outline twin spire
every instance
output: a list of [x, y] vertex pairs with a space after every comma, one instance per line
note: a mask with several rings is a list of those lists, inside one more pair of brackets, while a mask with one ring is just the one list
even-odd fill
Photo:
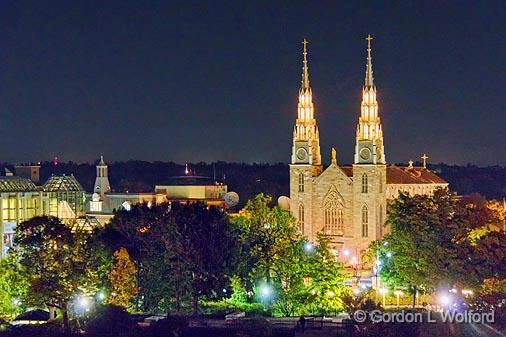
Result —
[[[374, 84], [371, 50], [372, 52], [371, 44], [372, 38], [370, 34], [366, 37], [367, 45], [367, 57], [364, 86], [362, 92], [363, 96], [360, 115], [357, 127], [355, 159], [355, 163], [370, 162], [375, 164], [385, 162], [383, 142], [382, 128], [378, 112], [378, 104], [376, 98], [376, 88]], [[307, 56], [308, 52], [307, 48], [308, 40], [304, 38], [302, 42], [303, 46], [303, 58], [301, 82], [301, 87], [299, 91], [298, 113], [293, 133], [293, 139], [294, 143], [292, 157], [292, 163], [301, 163], [303, 157], [302, 152], [306, 151], [309, 152], [309, 161], [316, 165], [321, 165], [321, 158], [319, 148], [319, 134], [315, 116], [311, 90], [310, 86], [308, 64]], [[298, 142], [307, 142], [308, 147], [297, 152]], [[362, 152], [362, 157], [367, 159], [359, 160], [359, 152]], [[296, 157], [295, 152], [300, 153], [299, 160]], [[367, 149], [362, 151], [362, 147], [372, 147]], [[366, 152], [373, 152], [367, 156]]]
[[[365, 78], [365, 86], [370, 87], [374, 86], [373, 70], [372, 65], [372, 58], [371, 53], [372, 49], [371, 46], [372, 37], [369, 33], [366, 39], [367, 43], [367, 58]], [[303, 65], [302, 70], [301, 89], [309, 89], [310, 87], [309, 80], [309, 76], [307, 56], [307, 49], [308, 41], [305, 37], [302, 42], [303, 46]]]

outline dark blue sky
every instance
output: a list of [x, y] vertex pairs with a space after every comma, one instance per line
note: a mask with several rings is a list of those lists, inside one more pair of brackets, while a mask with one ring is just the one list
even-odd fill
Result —
[[388, 162], [406, 162], [427, 151], [432, 162], [491, 164], [506, 164], [505, 128], [506, 48], [506, 3], [502, 1], [406, 1], [392, 7], [385, 2], [329, 1], [203, 2], [177, 1], [3, 1], [0, 6], [0, 160], [13, 162], [46, 160], [57, 154], [62, 160], [92, 161], [102, 152], [108, 160], [142, 159], [147, 160], [276, 162], [289, 160], [301, 69], [301, 39], [309, 39], [309, 67], [324, 160], [329, 162], [331, 146], [335, 145], [340, 163], [351, 163], [364, 74], [366, 33], [373, 34], [373, 60]]

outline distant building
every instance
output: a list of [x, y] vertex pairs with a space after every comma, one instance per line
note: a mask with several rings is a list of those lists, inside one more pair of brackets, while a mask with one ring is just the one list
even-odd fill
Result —
[[100, 223], [104, 224], [112, 218], [115, 210], [128, 209], [133, 205], [143, 203], [154, 205], [160, 204], [164, 202], [179, 202], [183, 203], [200, 201], [210, 205], [225, 207], [224, 197], [227, 192], [227, 185], [207, 177], [197, 176], [190, 175], [188, 168], [184, 171], [188, 175], [172, 177], [166, 181], [156, 185], [154, 192], [120, 193], [112, 191], [108, 176], [108, 167], [102, 155], [96, 167], [97, 174], [95, 182], [94, 193], [88, 196], [86, 213], [88, 217], [96, 218]]
[[40, 180], [40, 165], [16, 165], [15, 168], [15, 172], [16, 176], [17, 176], [29, 179], [35, 183], [35, 184], [39, 184]]
[[188, 202], [191, 201], [204, 201], [209, 205], [224, 207], [224, 200], [223, 198], [227, 192], [227, 185], [217, 182], [209, 177], [184, 175], [169, 178], [165, 183], [155, 185], [155, 193], [158, 194], [165, 195], [168, 201]]
[[43, 186], [36, 186], [34, 182], [27, 178], [11, 175], [9, 174], [5, 176], [0, 176], [0, 233], [2, 239], [0, 243], [0, 257], [1, 259], [12, 246], [15, 228], [18, 224], [35, 216], [40, 215], [47, 215], [56, 216], [65, 221], [69, 221], [84, 215], [84, 211], [85, 193], [81, 186], [73, 176], [51, 176]]
[[0, 176], [0, 230], [1, 234], [0, 251], [0, 258], [2, 258], [13, 245], [14, 231], [17, 224], [42, 213], [42, 196], [33, 182], [29, 179], [13, 176]]

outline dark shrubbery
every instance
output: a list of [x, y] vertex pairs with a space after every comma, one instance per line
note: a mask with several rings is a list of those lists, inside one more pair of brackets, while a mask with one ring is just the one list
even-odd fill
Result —
[[167, 318], [158, 321], [151, 324], [149, 336], [154, 337], [179, 336], [182, 336], [184, 332], [188, 329], [188, 317], [182, 316], [168, 316]]
[[86, 329], [87, 335], [90, 337], [120, 337], [135, 336], [136, 324], [134, 321], [124, 309], [111, 305], [107, 305], [98, 308], [95, 314], [88, 323]]
[[74, 337], [79, 335], [65, 335], [62, 331], [60, 322], [52, 322], [47, 324], [37, 325], [11, 326], [7, 330], [0, 333], [0, 336], [5, 337]]

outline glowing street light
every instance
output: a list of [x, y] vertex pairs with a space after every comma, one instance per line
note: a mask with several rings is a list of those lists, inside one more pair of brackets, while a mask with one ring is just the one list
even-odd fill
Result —
[[394, 255], [390, 252], [387, 252], [386, 255], [387, 258], [390, 258]]
[[346, 257], [348, 257], [350, 255], [350, 251], [348, 249], [344, 249], [343, 251], [343, 255]]
[[90, 299], [87, 297], [82, 296], [77, 299], [77, 303], [78, 307], [82, 309], [84, 311], [88, 311], [90, 306]]
[[310, 242], [306, 242], [305, 244], [304, 242], [304, 251], [307, 253], [312, 253], [314, 250], [314, 246]]
[[269, 284], [265, 283], [261, 285], [259, 289], [259, 295], [262, 301], [266, 302], [266, 303], [270, 301], [273, 295], [273, 290]]
[[102, 301], [105, 300], [106, 296], [104, 292], [101, 291], [97, 293], [96, 297], [98, 301]]
[[357, 296], [360, 292], [360, 289], [358, 288], [354, 288], [353, 290], [353, 294]]
[[451, 297], [448, 295], [443, 294], [439, 296], [439, 301], [442, 306], [450, 306], [452, 301]]

